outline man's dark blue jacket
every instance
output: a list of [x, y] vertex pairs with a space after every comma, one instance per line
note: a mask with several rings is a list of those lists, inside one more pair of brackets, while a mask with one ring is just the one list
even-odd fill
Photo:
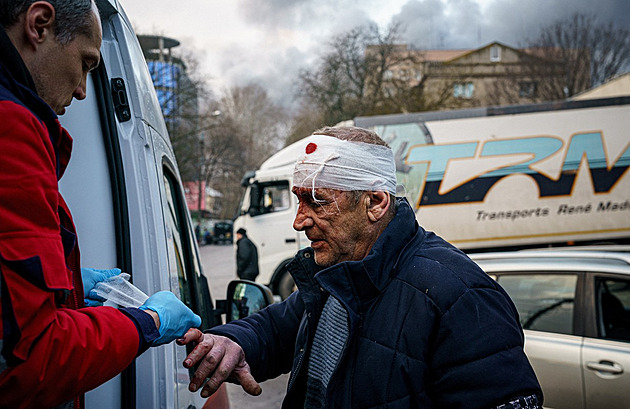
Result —
[[[282, 303], [270, 306], [254, 316], [212, 329], [211, 333], [228, 336], [241, 345], [255, 378], [261, 381], [292, 371], [283, 408], [303, 408], [309, 352], [321, 310], [328, 295], [336, 297], [348, 311], [350, 332], [341, 360], [330, 381], [327, 396], [327, 408], [491, 408], [506, 404], [505, 408], [540, 407], [533, 400], [542, 405], [542, 391], [523, 350], [524, 338], [515, 307], [504, 290], [463, 253], [432, 233], [418, 227], [413, 210], [405, 199], [400, 199], [397, 214], [363, 260], [341, 263], [320, 271], [313, 261], [311, 248], [300, 251], [288, 267], [300, 289]], [[508, 403], [520, 399], [520, 405]]]

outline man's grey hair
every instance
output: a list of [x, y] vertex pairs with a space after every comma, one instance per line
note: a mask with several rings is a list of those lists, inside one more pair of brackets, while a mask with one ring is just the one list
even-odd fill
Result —
[[[98, 11], [93, 0], [42, 0], [51, 4], [55, 10], [55, 16], [54, 31], [57, 41], [62, 44], [68, 44], [79, 34], [90, 36], [92, 32], [92, 13]], [[0, 0], [0, 24], [7, 28], [13, 26], [18, 20], [21, 14], [25, 13], [31, 5], [38, 0]]]

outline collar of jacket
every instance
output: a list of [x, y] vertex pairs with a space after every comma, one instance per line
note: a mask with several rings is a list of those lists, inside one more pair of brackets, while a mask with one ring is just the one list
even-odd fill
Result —
[[287, 265], [287, 270], [292, 276], [299, 291], [299, 295], [304, 303], [306, 310], [318, 314], [323, 306], [322, 299], [323, 292], [319, 283], [315, 279], [315, 275], [323, 269], [314, 262], [314, 253], [312, 248], [308, 247], [299, 251], [296, 255]]
[[14, 46], [4, 28], [0, 23], [0, 59], [15, 81], [23, 85], [34, 93], [37, 94], [36, 88], [34, 82], [30, 73], [17, 50]]
[[39, 97], [32, 76], [20, 55], [8, 36], [4, 27], [0, 24], [0, 83], [12, 93], [45, 124], [48, 130], [50, 139], [55, 149], [57, 168], [57, 179], [61, 178], [69, 161], [72, 148], [72, 139], [65, 129], [61, 127], [56, 114], [48, 104]]
[[417, 224], [413, 210], [405, 198], [398, 198], [398, 209], [396, 215], [374, 244], [370, 252], [363, 260], [357, 261], [343, 262], [327, 268], [322, 269], [315, 264], [312, 256], [313, 252], [311, 248], [301, 250], [288, 268], [292, 274], [307, 307], [313, 303], [323, 306], [321, 293], [327, 292], [336, 297], [354, 311], [358, 313], [384, 290], [394, 275], [398, 261], [403, 249], [418, 235], [423, 235], [424, 231]]

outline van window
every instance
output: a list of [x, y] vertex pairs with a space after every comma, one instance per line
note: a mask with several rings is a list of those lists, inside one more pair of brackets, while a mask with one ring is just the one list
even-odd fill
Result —
[[515, 304], [520, 318], [521, 324], [524, 329], [567, 334], [573, 334], [573, 324], [575, 297], [577, 281], [577, 275], [569, 274], [508, 274], [499, 276], [497, 280], [510, 296]]
[[[185, 220], [178, 202], [175, 192], [177, 192], [174, 176], [165, 169], [164, 176], [164, 183], [166, 199], [166, 209], [164, 209], [168, 250], [169, 268], [169, 276], [171, 280], [171, 288], [176, 284], [180, 291], [180, 295], [183, 302], [190, 307], [192, 306], [192, 300], [191, 289], [188, 280], [186, 257], [184, 246], [186, 240], [183, 220]], [[175, 277], [177, 282], [174, 284]]]

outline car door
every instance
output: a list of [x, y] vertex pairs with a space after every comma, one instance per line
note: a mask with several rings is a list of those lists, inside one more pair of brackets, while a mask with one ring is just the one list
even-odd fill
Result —
[[586, 407], [590, 409], [621, 409], [630, 407], [630, 280], [610, 275], [597, 275], [593, 274], [589, 281], [592, 299], [590, 305], [596, 307], [590, 312], [597, 316], [597, 337], [585, 337], [582, 353], [582, 367], [584, 380]]
[[[75, 101], [67, 110], [66, 114], [60, 117], [60, 121], [73, 137], [72, 158], [64, 175], [59, 184], [59, 188], [72, 211], [80, 245], [82, 265], [86, 267], [105, 268], [119, 267], [134, 277], [130, 255], [129, 224], [126, 215], [127, 204], [118, 137], [112, 124], [114, 120], [112, 112], [107, 112], [106, 86], [108, 81], [103, 64], [90, 74], [86, 83], [87, 89], [87, 98], [82, 101]], [[134, 398], [128, 386], [132, 383], [135, 363], [133, 363], [121, 374], [86, 394], [86, 409], [114, 409], [119, 408]]]
[[545, 407], [560, 409], [584, 409], [583, 386], [583, 376], [580, 363], [583, 337], [575, 334], [579, 319], [576, 313], [579, 304], [578, 285], [580, 278], [579, 273], [533, 272], [524, 272], [495, 275], [498, 282], [509, 294], [516, 306], [525, 335], [525, 351], [543, 389]]

